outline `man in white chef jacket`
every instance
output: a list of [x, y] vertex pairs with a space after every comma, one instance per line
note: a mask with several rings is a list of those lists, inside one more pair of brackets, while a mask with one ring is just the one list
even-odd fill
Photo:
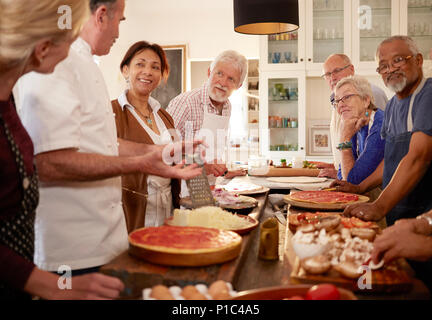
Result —
[[124, 18], [125, 0], [90, 0], [91, 15], [77, 39], [72, 45], [68, 57], [56, 67], [55, 72], [49, 75], [30, 73], [19, 80], [18, 89], [22, 120], [34, 143], [37, 167], [40, 179], [40, 199], [36, 214], [35, 229], [35, 249], [34, 262], [40, 268], [49, 271], [58, 271], [59, 267], [64, 265], [71, 268], [73, 276], [95, 271], [128, 248], [127, 232], [121, 200], [121, 174], [142, 172], [171, 177], [188, 179], [202, 171], [186, 177], [190, 171], [166, 165], [162, 160], [162, 151], [151, 146], [118, 140], [112, 107], [103, 76], [92, 55], [107, 55], [119, 35], [119, 24]]
[[[208, 80], [199, 88], [181, 94], [174, 98], [169, 104], [167, 110], [174, 120], [175, 127], [179, 132], [183, 140], [188, 140], [191, 138], [204, 138], [209, 147], [206, 151], [206, 157], [207, 163], [205, 167], [209, 179], [210, 185], [214, 184], [215, 177], [223, 175], [227, 178], [231, 178], [237, 175], [246, 175], [243, 170], [228, 172], [227, 168], [223, 160], [223, 153], [227, 146], [227, 135], [231, 113], [231, 104], [228, 98], [233, 92], [241, 87], [247, 73], [247, 60], [244, 56], [233, 50], [228, 50], [219, 54], [213, 62], [208, 70]], [[183, 180], [181, 196], [184, 197], [188, 195], [186, 185]]]

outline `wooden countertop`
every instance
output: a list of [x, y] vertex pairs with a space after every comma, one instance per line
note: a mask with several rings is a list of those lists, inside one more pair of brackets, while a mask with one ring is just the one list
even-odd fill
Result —
[[[225, 263], [203, 267], [170, 267], [148, 263], [132, 256], [126, 251], [109, 263], [102, 267], [100, 271], [105, 274], [115, 276], [119, 278], [125, 283], [126, 289], [123, 294], [123, 298], [140, 298], [142, 295], [142, 290], [157, 284], [164, 284], [168, 286], [177, 285], [182, 287], [186, 285], [202, 283], [209, 285], [213, 282], [219, 279], [232, 283], [235, 289], [236, 284], [243, 274], [241, 271], [250, 247], [259, 236], [259, 226], [247, 234], [243, 235], [242, 246], [240, 254], [236, 259]], [[266, 206], [267, 198], [267, 193], [255, 196], [259, 203], [258, 205], [249, 215], [261, 221], [261, 217]]]
[[[290, 246], [289, 240], [292, 234], [287, 225], [279, 224], [279, 260], [271, 261], [262, 260], [258, 258], [259, 240], [259, 226], [248, 234], [244, 236], [240, 255], [235, 259], [226, 263], [204, 267], [171, 267], [161, 266], [145, 262], [129, 255], [127, 251], [123, 253], [111, 262], [101, 268], [101, 272], [118, 277], [125, 283], [126, 288], [122, 298], [131, 299], [141, 298], [143, 289], [159, 284], [184, 286], [190, 284], [204, 283], [208, 285], [217, 280], [221, 279], [231, 283], [236, 291], [241, 291], [259, 288], [294, 284], [290, 277], [296, 257]], [[402, 294], [368, 294], [362, 295], [356, 294], [359, 299], [430, 299], [430, 293], [421, 281], [414, 279], [413, 287], [410, 292]], [[259, 205], [250, 215], [262, 222], [273, 216], [273, 210], [267, 203], [267, 193], [254, 197], [259, 201]]]

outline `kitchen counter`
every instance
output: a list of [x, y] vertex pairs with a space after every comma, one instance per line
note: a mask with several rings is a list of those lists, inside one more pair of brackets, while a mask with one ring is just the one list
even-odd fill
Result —
[[[243, 268], [245, 262], [245, 258], [249, 256], [250, 247], [256, 242], [259, 237], [259, 226], [249, 233], [242, 236], [242, 247], [239, 256], [235, 259], [225, 263], [203, 267], [172, 267], [153, 264], [129, 255], [128, 251], [125, 251], [112, 261], [101, 268], [102, 273], [118, 277], [125, 283], [126, 289], [122, 294], [122, 298], [136, 299], [142, 297], [142, 290], [157, 284], [164, 284], [168, 286], [177, 285], [182, 287], [186, 285], [202, 283], [209, 285], [216, 280], [224, 280], [233, 284], [234, 288], [237, 288], [237, 283], [244, 277]], [[261, 221], [267, 201], [267, 193], [263, 193], [255, 196], [259, 203], [258, 205], [249, 215]]]
[[[123, 253], [111, 262], [101, 268], [102, 273], [118, 277], [125, 283], [126, 289], [122, 294], [123, 299], [141, 299], [143, 289], [159, 284], [164, 284], [168, 286], [177, 285], [182, 287], [186, 285], [203, 283], [208, 285], [217, 280], [221, 279], [231, 283], [236, 291], [240, 291], [259, 288], [286, 285], [296, 283], [289, 278], [296, 258], [296, 256], [290, 245], [290, 239], [292, 234], [287, 225], [279, 224], [279, 260], [269, 261], [258, 259], [259, 239], [259, 226], [243, 237], [242, 247], [240, 255], [234, 260], [221, 264], [204, 267], [173, 267], [161, 266], [145, 262], [129, 255], [127, 251]], [[367, 294], [357, 295], [359, 299], [429, 299], [430, 295], [427, 289], [421, 281], [414, 279], [412, 291], [402, 294]], [[267, 203], [268, 193], [254, 196], [259, 201], [259, 205], [250, 215], [258, 219], [261, 223], [274, 215], [272, 208]], [[299, 212], [294, 209], [289, 209], [293, 212]]]

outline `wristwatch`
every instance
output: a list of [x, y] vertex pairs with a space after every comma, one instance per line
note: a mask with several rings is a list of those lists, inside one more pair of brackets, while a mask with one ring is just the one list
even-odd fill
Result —
[[424, 214], [417, 216], [417, 219], [425, 219], [428, 223], [431, 231], [430, 234], [432, 234], [432, 217], [428, 215]]

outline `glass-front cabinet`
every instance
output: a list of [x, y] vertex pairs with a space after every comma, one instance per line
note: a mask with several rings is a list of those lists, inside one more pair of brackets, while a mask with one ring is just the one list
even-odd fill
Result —
[[306, 31], [304, 27], [306, 22], [306, 6], [305, 1], [299, 1], [299, 20], [300, 28], [294, 32], [286, 33], [264, 36], [260, 36], [260, 68], [264, 70], [304, 70], [305, 66], [306, 38]]
[[322, 69], [322, 64], [330, 54], [342, 52], [350, 56], [356, 67], [371, 70], [376, 69], [375, 55], [377, 47], [381, 41], [393, 35], [400, 34], [413, 36], [425, 58], [429, 60], [429, 51], [432, 45], [432, 0], [306, 0], [299, 2], [299, 14], [300, 28], [292, 33], [262, 36], [260, 42], [262, 68], [266, 70], [307, 70], [308, 75], [317, 76]]
[[261, 135], [260, 139], [262, 154], [267, 156], [273, 160], [277, 161], [288, 156], [305, 155], [305, 76], [299, 76], [299, 71], [295, 72], [266, 72], [260, 73], [260, 77], [262, 85], [260, 89], [260, 100], [263, 106], [260, 110], [260, 129]]
[[401, 0], [401, 33], [406, 34], [413, 38], [417, 44], [421, 53], [422, 53], [424, 59], [430, 59], [429, 55], [432, 47], [432, 0]]
[[306, 63], [307, 69], [317, 69], [321, 70], [321, 65], [329, 55], [336, 52], [350, 54], [350, 26], [349, 21], [350, 19], [351, 1], [341, 0], [308, 0], [306, 3], [306, 30], [307, 36]]
[[385, 39], [392, 35], [399, 34], [399, 26], [400, 28], [399, 17], [400, 11], [399, 0], [353, 0], [352, 5], [352, 54], [352, 60], [357, 67], [372, 70], [376, 68], [375, 56], [378, 45]]
[[[322, 65], [328, 56], [334, 53], [345, 53], [350, 57], [358, 74], [370, 77], [376, 77], [377, 81], [381, 81], [376, 71], [377, 64], [375, 57], [377, 47], [385, 39], [393, 35], [408, 35], [414, 38], [425, 60], [425, 65], [432, 65], [429, 55], [432, 45], [432, 0], [301, 0], [299, 4], [299, 17], [300, 27], [296, 32], [283, 34], [260, 36], [260, 95], [259, 104], [260, 152], [275, 159], [305, 154], [306, 118], [306, 79], [317, 79], [322, 73]], [[328, 103], [327, 97], [322, 100]], [[307, 117], [314, 118], [309, 113]]]
[[310, 69], [321, 70], [321, 66], [329, 54], [336, 52], [344, 52], [349, 54], [350, 46], [350, 37], [346, 37], [346, 34], [350, 34], [350, 20], [351, 0], [306, 0], [304, 1], [299, 1], [299, 15], [300, 27], [296, 32], [273, 35], [262, 36], [260, 40], [262, 67], [267, 70], [299, 70]]

